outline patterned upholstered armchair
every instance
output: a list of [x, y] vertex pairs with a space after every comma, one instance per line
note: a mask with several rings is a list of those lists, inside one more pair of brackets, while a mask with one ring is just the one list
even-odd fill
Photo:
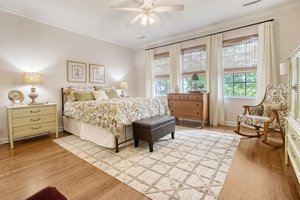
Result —
[[[284, 141], [285, 121], [284, 117], [286, 117], [288, 113], [287, 109], [288, 95], [288, 87], [286, 84], [274, 85], [276, 84], [271, 84], [267, 87], [264, 98], [260, 104], [253, 106], [244, 105], [244, 113], [237, 117], [237, 129], [235, 132], [241, 135], [249, 137], [259, 137], [263, 134], [263, 142], [271, 145], [275, 145], [277, 146], [282, 145], [285, 143], [280, 144], [276, 144], [268, 142], [267, 139], [269, 132], [275, 131], [280, 133], [283, 141]], [[241, 124], [249, 125], [254, 127], [256, 131], [256, 134], [245, 134], [240, 132]], [[263, 128], [263, 131], [259, 130]]]

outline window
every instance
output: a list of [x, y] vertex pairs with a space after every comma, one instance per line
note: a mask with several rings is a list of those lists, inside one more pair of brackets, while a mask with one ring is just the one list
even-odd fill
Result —
[[154, 78], [155, 92], [155, 96], [159, 96], [166, 95], [170, 92], [170, 80], [169, 76], [170, 72], [169, 55], [169, 53], [163, 53], [161, 54], [156, 54], [154, 57], [154, 61], [153, 65], [154, 69], [153, 68], [154, 74]]
[[[193, 47], [185, 49], [182, 50], [182, 78], [183, 82], [182, 89], [184, 91], [197, 90], [200, 88], [206, 88], [206, 77], [205, 73], [206, 67], [206, 46], [204, 45], [200, 45], [202, 46]], [[195, 72], [198, 75], [199, 79], [198, 81], [195, 81], [191, 78]]]
[[224, 95], [227, 96], [252, 97], [256, 96], [256, 88], [257, 76], [256, 72], [258, 59], [258, 51], [257, 53], [258, 45], [258, 34], [249, 36], [227, 40], [223, 40], [223, 55], [224, 77]]

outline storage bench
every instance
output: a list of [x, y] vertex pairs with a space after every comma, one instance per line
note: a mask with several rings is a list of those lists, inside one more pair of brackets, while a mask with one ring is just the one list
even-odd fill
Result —
[[138, 120], [132, 123], [133, 125], [133, 134], [135, 145], [135, 147], [138, 147], [138, 143], [140, 139], [149, 143], [149, 146], [150, 152], [153, 152], [153, 146], [154, 142], [170, 133], [171, 133], [172, 139], [174, 139], [175, 127], [175, 119], [173, 116], [165, 115], [158, 115], [160, 116], [155, 116], [144, 119]]

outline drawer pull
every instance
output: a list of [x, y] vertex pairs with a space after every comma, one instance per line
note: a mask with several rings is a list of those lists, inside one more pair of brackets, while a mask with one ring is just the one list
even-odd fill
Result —
[[31, 127], [32, 130], [40, 129], [41, 127], [42, 126], [38, 126], [34, 127]]
[[39, 110], [35, 110], [37, 111], [32, 110], [29, 112], [34, 113], [39, 113], [41, 111]]
[[196, 105], [197, 106], [199, 106], [198, 102]]
[[40, 118], [34, 118], [36, 119], [31, 119], [31, 121], [40, 121], [42, 119]]
[[292, 134], [291, 138], [292, 136], [292, 140], [296, 141], [296, 137]]

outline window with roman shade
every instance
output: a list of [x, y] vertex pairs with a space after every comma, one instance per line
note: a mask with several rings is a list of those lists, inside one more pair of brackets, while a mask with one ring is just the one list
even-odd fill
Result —
[[223, 54], [224, 82], [224, 96], [249, 97], [255, 97], [256, 95], [257, 72], [258, 52], [258, 35], [253, 35], [247, 36], [226, 40], [223, 41]]
[[[206, 88], [206, 74], [205, 76], [206, 70], [206, 46], [204, 45], [200, 45], [202, 46], [197, 46], [189, 48], [182, 49], [182, 85], [182, 90], [185, 91], [198, 90], [201, 88]], [[200, 79], [196, 81], [194, 80], [192, 80], [192, 75], [196, 73]]]
[[156, 54], [155, 53], [154, 58], [153, 68], [154, 78], [155, 96], [159, 96], [168, 95], [166, 94], [170, 92], [170, 63], [169, 54], [168, 52], [166, 53]]

